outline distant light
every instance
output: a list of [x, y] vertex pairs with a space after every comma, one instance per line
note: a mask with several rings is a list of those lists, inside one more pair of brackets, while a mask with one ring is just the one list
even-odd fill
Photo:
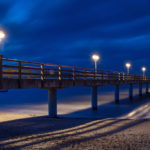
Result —
[[145, 72], [146, 71], [146, 67], [142, 67], [142, 71]]
[[5, 37], [5, 33], [2, 31], [0, 31], [0, 39], [6, 38]]
[[96, 54], [94, 54], [93, 56], [92, 54], [92, 58], [96, 63], [100, 58], [100, 56]]
[[128, 70], [131, 66], [131, 64], [130, 63], [126, 63], [126, 68], [128, 68]]

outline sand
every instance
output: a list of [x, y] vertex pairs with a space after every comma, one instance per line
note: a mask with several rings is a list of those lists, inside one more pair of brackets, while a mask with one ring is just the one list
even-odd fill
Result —
[[45, 116], [36, 116], [17, 114], [0, 113], [1, 120], [0, 125], [0, 149], [7, 149], [11, 150], [18, 149], [35, 150], [33, 149], [52, 150], [56, 150], [60, 149], [65, 150], [78, 150], [83, 149], [89, 150], [112, 149], [117, 149], [130, 150], [128, 149], [135, 150], [133, 149], [140, 150], [149, 150], [150, 146], [150, 129], [149, 131], [150, 124], [150, 120], [142, 119], [131, 119], [133, 120], [127, 119], [76, 119], [62, 118], [52, 119]]
[[133, 103], [131, 104], [128, 99], [128, 91], [122, 91], [121, 96], [120, 105], [115, 105], [114, 100], [113, 93], [104, 94], [99, 97], [99, 106], [98, 111], [91, 111], [90, 99], [89, 95], [84, 95], [79, 97], [75, 97], [70, 100], [65, 100], [61, 102], [58, 101], [58, 118], [52, 119], [47, 116], [47, 104], [35, 104], [17, 105], [5, 107], [0, 108], [0, 150], [48, 150], [106, 150], [110, 149], [125, 150], [149, 150], [150, 148], [150, 96], [143, 96], [143, 98], [135, 97]]
[[11, 121], [21, 119], [33, 117], [38, 115], [21, 114], [15, 113], [0, 113], [0, 123], [6, 122], [7, 121]]

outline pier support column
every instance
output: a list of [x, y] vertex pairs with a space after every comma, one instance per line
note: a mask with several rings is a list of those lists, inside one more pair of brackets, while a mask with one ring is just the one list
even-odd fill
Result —
[[149, 94], [149, 84], [146, 84], [146, 94]]
[[48, 89], [48, 113], [49, 117], [53, 118], [57, 117], [57, 89], [55, 88], [52, 88]]
[[142, 97], [142, 84], [139, 84], [139, 96]]
[[118, 104], [119, 104], [119, 85], [116, 85], [115, 88], [115, 103]]
[[132, 103], [133, 97], [133, 84], [130, 84], [129, 87], [129, 98]]
[[92, 101], [91, 102], [92, 106], [92, 110], [97, 110], [97, 107], [98, 103], [97, 105], [98, 101], [98, 98], [97, 93], [98, 95], [98, 90], [97, 86], [93, 86], [92, 89]]

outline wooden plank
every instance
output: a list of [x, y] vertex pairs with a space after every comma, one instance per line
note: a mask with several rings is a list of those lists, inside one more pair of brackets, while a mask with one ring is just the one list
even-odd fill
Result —
[[32, 67], [28, 66], [22, 66], [22, 69], [26, 69], [33, 70], [31, 69], [36, 70], [41, 70], [41, 67], [36, 67], [30, 66]]
[[18, 68], [18, 66], [12, 65], [3, 65], [3, 68]]

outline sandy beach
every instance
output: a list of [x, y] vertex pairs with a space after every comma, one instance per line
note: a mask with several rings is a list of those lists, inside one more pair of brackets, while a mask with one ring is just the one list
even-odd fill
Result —
[[150, 146], [150, 132], [149, 128], [150, 124], [150, 97], [145, 95], [141, 98], [135, 96], [132, 105], [129, 101], [127, 97], [128, 95], [128, 91], [122, 91], [120, 105], [114, 105], [113, 93], [111, 92], [100, 96], [99, 101], [99, 106], [98, 111], [95, 112], [91, 111], [90, 105], [89, 96], [85, 96], [75, 97], [71, 101], [65, 100], [63, 102], [59, 102], [58, 109], [58, 118], [52, 119], [47, 116], [47, 104], [20, 105], [16, 106], [10, 106], [1, 108], [0, 117], [0, 149], [5, 150], [46, 150], [78, 150], [82, 149], [91, 150], [119, 149], [128, 150], [149, 150]]
[[[0, 126], [0, 149], [7, 149], [11, 150], [18, 149], [24, 149], [28, 150], [31, 149], [54, 150], [63, 149], [67, 150], [74, 149], [72, 150], [88, 149], [92, 150], [93, 149], [97, 150], [102, 149], [120, 149], [127, 150], [131, 149], [142, 150], [148, 150], [150, 146], [150, 132], [149, 128], [150, 124], [150, 120], [142, 119], [131, 119], [133, 120], [127, 119], [123, 120], [123, 119], [91, 119], [73, 119], [65, 118], [51, 119], [46, 116], [25, 116], [14, 114], [0, 114], [1, 119]], [[13, 119], [8, 119], [8, 115]]]

